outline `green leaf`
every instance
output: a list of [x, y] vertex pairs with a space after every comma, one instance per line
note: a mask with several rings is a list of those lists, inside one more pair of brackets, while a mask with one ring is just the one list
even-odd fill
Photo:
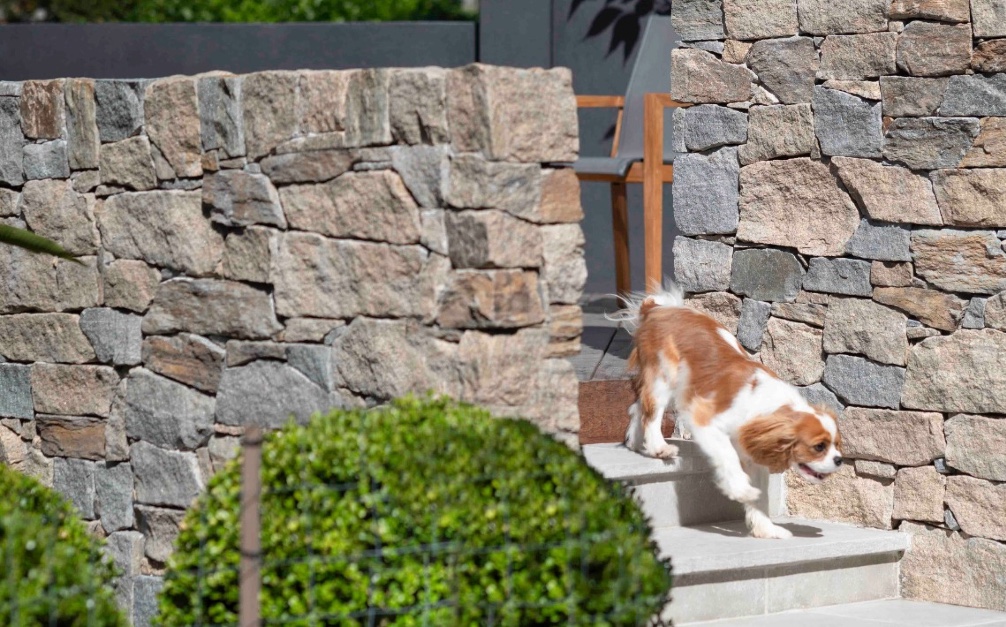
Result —
[[6, 225], [0, 224], [0, 243], [16, 246], [34, 253], [42, 253], [51, 255], [83, 265], [82, 262], [55, 242], [26, 230]]

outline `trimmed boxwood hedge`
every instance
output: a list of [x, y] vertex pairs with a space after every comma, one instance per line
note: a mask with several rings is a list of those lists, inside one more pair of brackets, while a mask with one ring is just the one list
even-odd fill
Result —
[[33, 479], [0, 464], [0, 595], [0, 624], [21, 627], [52, 625], [63, 627], [126, 627], [128, 623], [116, 604], [112, 583], [117, 573], [70, 504], [59, 495]]
[[[366, 625], [372, 615], [378, 625], [642, 625], [663, 607], [671, 582], [669, 565], [658, 558], [644, 514], [622, 486], [606, 481], [574, 452], [524, 421], [494, 419], [484, 410], [443, 399], [406, 399], [375, 410], [335, 411], [304, 426], [292, 425], [267, 436], [263, 450], [262, 546], [263, 550], [262, 616], [265, 621], [293, 625]], [[160, 625], [224, 624], [237, 621], [240, 467], [237, 459], [211, 480], [207, 491], [186, 516], [158, 603]]]

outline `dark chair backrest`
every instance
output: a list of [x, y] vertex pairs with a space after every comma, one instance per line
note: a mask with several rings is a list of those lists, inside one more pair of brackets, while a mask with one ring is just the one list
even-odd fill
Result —
[[[635, 60], [626, 94], [619, 145], [616, 157], [642, 160], [644, 148], [644, 94], [649, 93], [669, 94], [671, 85], [670, 76], [671, 51], [678, 47], [680, 39], [672, 27], [670, 16], [651, 15], [646, 22], [641, 43]], [[666, 119], [664, 126], [664, 157], [669, 160], [672, 156], [672, 124]], [[673, 110], [668, 108], [664, 113], [669, 116]]]

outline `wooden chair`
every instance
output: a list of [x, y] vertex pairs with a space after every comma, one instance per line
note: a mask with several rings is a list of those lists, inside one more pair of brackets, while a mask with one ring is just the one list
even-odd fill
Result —
[[670, 127], [664, 124], [664, 109], [671, 107], [686, 107], [691, 105], [673, 101], [670, 96], [670, 54], [678, 42], [668, 16], [650, 16], [647, 22], [625, 96], [577, 96], [577, 105], [582, 108], [618, 108], [618, 114], [610, 157], [582, 157], [573, 165], [580, 181], [610, 182], [616, 273], [616, 287], [619, 293], [631, 292], [627, 195], [627, 183], [642, 183], [644, 188], [644, 250], [646, 290], [660, 285], [663, 277], [662, 258], [663, 185], [673, 181], [673, 152], [664, 148], [671, 146]]

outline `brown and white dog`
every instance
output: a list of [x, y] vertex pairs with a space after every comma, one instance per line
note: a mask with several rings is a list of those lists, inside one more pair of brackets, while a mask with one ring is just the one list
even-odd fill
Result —
[[628, 362], [634, 373], [635, 402], [630, 408], [630, 421], [625, 440], [626, 446], [640, 453], [661, 459], [675, 456], [678, 449], [663, 438], [661, 424], [664, 411], [670, 404], [680, 424], [691, 432], [692, 437], [711, 463], [719, 489], [730, 499], [744, 503], [747, 524], [753, 536], [761, 538], [790, 538], [791, 532], [775, 524], [755, 505], [761, 491], [751, 484], [757, 464], [775, 474], [792, 468], [807, 482], [818, 484], [842, 465], [841, 440], [834, 414], [827, 408], [810, 406], [798, 390], [748, 354], [731, 333], [711, 317], [685, 306], [682, 291], [671, 283], [663, 290], [653, 294], [621, 297], [627, 308], [609, 317], [634, 328], [634, 347]]

